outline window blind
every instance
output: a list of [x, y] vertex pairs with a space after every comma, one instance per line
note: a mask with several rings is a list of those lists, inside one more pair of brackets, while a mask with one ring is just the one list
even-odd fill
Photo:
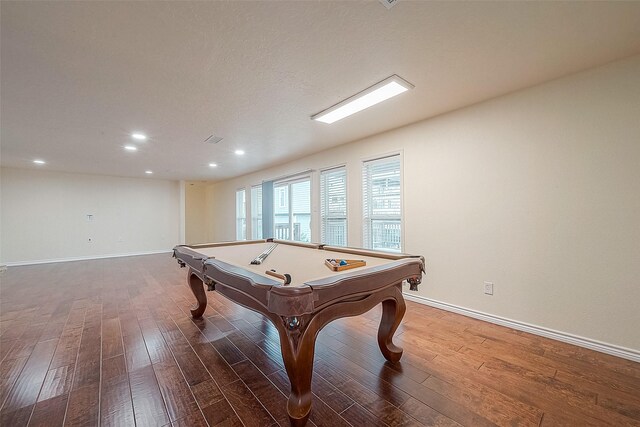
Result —
[[326, 244], [332, 245], [343, 246], [347, 246], [347, 223], [346, 170], [345, 166], [320, 172], [321, 202], [321, 241]]
[[395, 155], [389, 157], [363, 162], [363, 243], [366, 248], [396, 252], [400, 252], [402, 248], [401, 239], [401, 184], [400, 155]]
[[262, 185], [258, 185], [251, 188], [251, 239], [263, 239], [262, 226]]
[[236, 191], [236, 240], [246, 240], [246, 200], [245, 189], [241, 189]]

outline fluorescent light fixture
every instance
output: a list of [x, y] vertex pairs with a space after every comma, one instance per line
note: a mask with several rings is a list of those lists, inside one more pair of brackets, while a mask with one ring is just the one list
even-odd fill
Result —
[[209, 163], [209, 167], [213, 168], [217, 167], [217, 164], [215, 163]]
[[43, 165], [47, 163], [43, 160], [39, 159], [37, 159], [33, 160], [33, 162], [34, 164]]
[[137, 132], [131, 134], [131, 137], [136, 140], [143, 141], [147, 140], [147, 136], [145, 134]]
[[145, 174], [150, 174], [148, 175], [153, 174], [153, 171], [149, 170], [148, 170], [147, 171], [146, 169]]
[[238, 149], [239, 150], [235, 150], [235, 154], [238, 155], [244, 155], [245, 153], [245, 151]]
[[125, 150], [132, 151], [137, 151], [137, 147], [132, 145], [125, 145], [124, 148]]
[[396, 75], [392, 76], [325, 110], [312, 116], [311, 119], [330, 124], [348, 116], [372, 106], [402, 93], [414, 87], [413, 85]]

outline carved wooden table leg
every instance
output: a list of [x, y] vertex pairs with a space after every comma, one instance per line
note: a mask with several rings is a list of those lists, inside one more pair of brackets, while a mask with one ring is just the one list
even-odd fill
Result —
[[312, 402], [311, 383], [313, 371], [313, 363], [315, 348], [315, 340], [318, 328], [314, 325], [309, 325], [309, 316], [285, 317], [281, 318], [283, 322], [278, 327], [284, 364], [291, 384], [291, 392], [287, 405], [287, 410], [292, 426], [302, 426], [306, 425], [310, 412]]
[[392, 362], [396, 362], [400, 360], [403, 350], [392, 342], [393, 335], [401, 322], [406, 310], [406, 304], [401, 293], [401, 283], [395, 288], [395, 295], [393, 299], [387, 299], [382, 302], [383, 311], [378, 333], [378, 343], [383, 356], [388, 360]]
[[195, 297], [197, 301], [195, 306], [190, 310], [193, 318], [200, 318], [204, 314], [206, 307], [207, 303], [207, 299], [202, 280], [190, 269], [188, 276], [188, 280], [189, 286]]

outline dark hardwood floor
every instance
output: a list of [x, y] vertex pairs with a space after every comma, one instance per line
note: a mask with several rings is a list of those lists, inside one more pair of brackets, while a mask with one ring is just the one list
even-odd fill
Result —
[[[263, 317], [230, 302], [214, 292], [208, 293], [209, 303], [204, 319], [192, 320], [188, 310], [193, 298], [186, 284], [186, 273], [168, 254], [18, 267], [11, 268], [1, 276], [0, 347], [0, 424], [4, 426], [136, 426], [287, 426], [288, 379], [283, 368], [276, 331]], [[313, 385], [314, 399], [309, 425], [326, 426], [462, 426], [640, 426], [640, 364], [409, 302], [395, 341], [404, 347], [404, 356], [397, 366], [385, 361], [377, 346], [375, 335], [380, 312], [379, 307], [362, 316], [336, 321], [322, 331], [317, 344]]]

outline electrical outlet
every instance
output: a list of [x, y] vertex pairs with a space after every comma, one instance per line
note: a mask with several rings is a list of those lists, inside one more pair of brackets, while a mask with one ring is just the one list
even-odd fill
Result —
[[491, 295], [493, 295], [493, 285], [495, 285], [491, 282], [484, 281], [484, 294]]

